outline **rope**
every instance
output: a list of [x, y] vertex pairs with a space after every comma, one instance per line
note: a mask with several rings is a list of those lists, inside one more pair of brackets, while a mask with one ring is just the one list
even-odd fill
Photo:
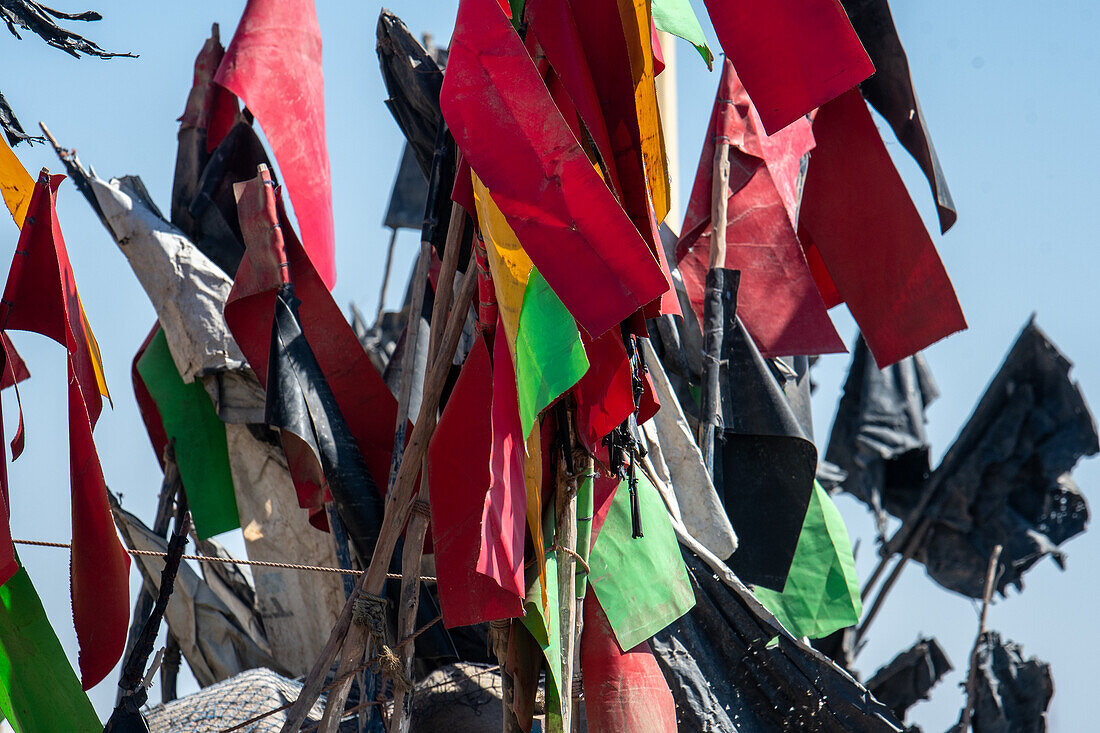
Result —
[[[357, 576], [362, 575], [363, 571], [331, 567], [239, 559], [200, 555], [185, 555], [181, 559], [203, 562], [246, 565], [303, 571], [322, 572], [336, 574], [344, 574]], [[14, 539], [12, 543], [23, 545], [67, 549], [71, 549], [71, 543], [66, 543]], [[166, 553], [157, 551], [126, 549], [128, 553], [134, 556], [142, 556], [166, 558]], [[402, 574], [388, 573], [385, 578], [393, 580], [402, 580]], [[421, 580], [427, 582], [438, 582], [435, 576], [421, 576]]]
[[573, 550], [558, 544], [555, 544], [546, 549], [549, 551], [560, 551], [572, 556], [579, 565], [583, 568], [585, 572], [591, 574], [591, 571], [589, 565], [583, 557]]

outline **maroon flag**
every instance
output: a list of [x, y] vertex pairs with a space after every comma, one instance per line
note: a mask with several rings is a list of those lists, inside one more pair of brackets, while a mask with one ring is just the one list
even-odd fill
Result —
[[930, 237], [884, 145], [859, 90], [852, 90], [819, 109], [812, 126], [817, 144], [809, 164], [799, 221], [803, 244], [813, 243], [827, 273], [826, 288], [835, 287], [838, 298], [846, 302], [880, 368], [890, 365], [967, 326], [952, 285]]
[[51, 176], [44, 168], [35, 187], [0, 306], [0, 323], [4, 330], [24, 330], [41, 334], [65, 346], [68, 354], [68, 401], [72, 527], [71, 590], [74, 622], [79, 646], [79, 664], [83, 689], [90, 689], [110, 672], [124, 651], [129, 617], [128, 555], [117, 536], [108, 503], [106, 487], [91, 432], [102, 410], [101, 383], [98, 350], [87, 326], [55, 210], [56, 192], [64, 176]]

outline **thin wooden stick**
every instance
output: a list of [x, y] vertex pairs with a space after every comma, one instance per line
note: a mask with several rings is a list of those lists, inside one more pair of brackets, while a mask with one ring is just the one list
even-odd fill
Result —
[[[368, 570], [359, 579], [356, 592], [346, 605], [323, 650], [306, 680], [298, 699], [292, 707], [281, 733], [294, 733], [299, 729], [320, 692], [325, 674], [343, 645], [339, 670], [350, 669], [362, 655], [367, 641], [367, 631], [359, 627], [350, 628], [351, 604], [361, 593], [376, 595], [382, 590], [389, 562], [412, 508], [416, 477], [435, 426], [435, 416], [445, 383], [450, 362], [458, 345], [466, 317], [465, 309], [454, 308], [448, 320], [438, 358], [426, 377], [420, 411], [386, 500], [383, 522]], [[456, 298], [457, 303], [469, 303], [477, 287], [476, 267], [470, 267], [465, 273]], [[339, 708], [346, 699], [349, 683], [346, 679], [329, 694], [329, 704], [337, 703]]]
[[959, 733], [964, 733], [970, 728], [975, 704], [975, 691], [978, 662], [981, 641], [986, 629], [987, 614], [999, 569], [999, 559], [1003, 549], [1002, 545], [996, 545], [991, 555], [987, 572], [978, 631], [970, 656], [970, 664], [966, 687], [966, 702], [958, 729]]
[[572, 410], [562, 409], [558, 412], [559, 419], [565, 420], [566, 426], [558, 432], [564, 436], [557, 468], [556, 495], [556, 529], [555, 546], [562, 548], [557, 554], [558, 593], [561, 675], [562, 683], [567, 688], [558, 692], [562, 707], [562, 726], [564, 731], [572, 731], [574, 714], [572, 691], [576, 643], [576, 592], [577, 500], [576, 478], [572, 470], [572, 431], [570, 427], [573, 417]]
[[380, 289], [379, 300], [376, 316], [375, 326], [379, 325], [383, 314], [385, 299], [391, 272], [392, 261], [398, 229], [395, 227], [391, 229], [391, 235], [388, 246], [387, 255], [384, 268], [384, 274]]
[[864, 616], [860, 625], [857, 629], [853, 645], [853, 657], [859, 654], [860, 644], [871, 624], [880, 611], [885, 599], [896, 583], [905, 567], [919, 548], [932, 524], [931, 519], [925, 519], [909, 537], [909, 540], [900, 558], [877, 595], [873, 604]]
[[[719, 419], [720, 403], [718, 385], [718, 362], [722, 339], [722, 325], [719, 319], [719, 329], [712, 329], [711, 318], [705, 313], [703, 326], [704, 330], [705, 360], [701, 414], [699, 424], [698, 441], [708, 472], [712, 472], [713, 464], [715, 432]], [[726, 258], [726, 238], [730, 165], [728, 140], [720, 139], [716, 142], [712, 173], [711, 214], [711, 232], [708, 271], [724, 267]], [[707, 303], [714, 302], [708, 295]]]
[[[420, 593], [419, 579], [423, 556], [423, 549], [429, 518], [423, 511], [416, 511], [410, 518], [402, 554], [402, 580], [398, 610], [398, 638], [403, 639], [414, 630]], [[450, 308], [466, 214], [458, 204], [453, 204], [440, 274], [438, 278], [429, 333], [428, 363], [434, 367], [443, 332], [442, 326]], [[394, 692], [394, 711], [390, 729], [392, 733], [408, 733], [411, 719], [412, 690], [399, 685]], [[421, 482], [417, 500], [417, 506], [425, 507], [428, 501], [427, 458], [421, 462]], [[414, 644], [409, 642], [402, 650], [402, 663], [406, 676], [411, 679]], [[465, 310], [465, 302], [455, 306]], [[469, 260], [466, 267], [475, 266]]]

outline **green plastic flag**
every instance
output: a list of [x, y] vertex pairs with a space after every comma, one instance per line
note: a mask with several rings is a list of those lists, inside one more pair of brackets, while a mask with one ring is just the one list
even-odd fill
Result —
[[575, 321], [536, 268], [532, 267], [526, 286], [515, 345], [517, 384], [520, 407], [521, 424], [525, 435], [529, 435], [539, 414], [559, 396], [576, 384], [587, 370], [589, 363]]
[[796, 637], [821, 638], [858, 622], [862, 611], [859, 584], [849, 537], [841, 515], [827, 493], [816, 481], [783, 593], [757, 586], [754, 592], [759, 601]]
[[63, 731], [75, 733], [100, 733], [103, 728], [47, 618], [38, 595], [25, 569], [21, 568], [0, 589], [0, 710], [18, 733], [47, 733], [53, 731]]
[[229, 459], [225, 426], [216, 413], [211, 399], [200, 381], [184, 383], [171, 356], [163, 328], [156, 334], [137, 364], [138, 372], [157, 406], [168, 440], [175, 439], [175, 455], [199, 539], [205, 539], [240, 526]]
[[652, 0], [652, 14], [654, 25], [658, 31], [666, 32], [684, 39], [693, 45], [707, 64], [708, 69], [712, 69], [713, 60], [714, 56], [706, 42], [703, 30], [688, 0]]
[[622, 482], [615, 492], [607, 517], [591, 551], [589, 580], [623, 650], [629, 650], [678, 619], [694, 606], [695, 600], [676, 536], [664, 504], [657, 491], [640, 472], [637, 477], [637, 490], [642, 537], [632, 538], [629, 492], [626, 481]]

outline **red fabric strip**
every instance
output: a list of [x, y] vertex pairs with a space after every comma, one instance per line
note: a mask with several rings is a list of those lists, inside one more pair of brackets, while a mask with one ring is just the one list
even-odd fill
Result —
[[55, 210], [57, 189], [65, 176], [51, 176], [44, 168], [35, 187], [27, 218], [20, 236], [0, 307], [0, 322], [6, 330], [24, 330], [39, 333], [65, 346], [68, 354], [68, 397], [72, 528], [71, 589], [74, 622], [79, 646], [79, 664], [83, 689], [90, 689], [112, 670], [124, 650], [129, 618], [128, 587], [129, 557], [117, 536], [108, 505], [106, 489], [92, 433], [102, 407], [76, 285]]
[[215, 81], [241, 98], [259, 121], [272, 147], [301, 229], [306, 251], [328, 290], [334, 286], [336, 278], [330, 166], [326, 147], [321, 35], [313, 0], [249, 0], [234, 36], [217, 71]]
[[719, 42], [733, 64], [760, 114], [766, 131], [774, 133], [861, 82], [874, 72], [874, 68], [838, 0], [705, 0]]
[[588, 370], [572, 390], [576, 403], [576, 423], [579, 437], [590, 452], [596, 452], [603, 438], [630, 415], [634, 408], [630, 364], [618, 328], [606, 332], [597, 339], [592, 339], [582, 332], [582, 339], [590, 365]]
[[812, 239], [839, 294], [849, 308], [881, 369], [967, 327], [952, 285], [930, 237], [882, 141], [859, 90], [852, 90], [818, 110], [813, 127], [817, 145], [808, 170], [799, 223]]
[[485, 184], [538, 269], [581, 326], [592, 335], [601, 334], [662, 294], [668, 287], [657, 260], [591, 164], [551, 98], [520, 39], [494, 0], [461, 0], [441, 97], [444, 116], [472, 169]]
[[[524, 504], [518, 505], [518, 548], [509, 544], [507, 507], [499, 505], [491, 487], [491, 450], [496, 447], [492, 424], [494, 372], [484, 340], [477, 337], [439, 421], [428, 449], [428, 476], [439, 598], [445, 626], [449, 628], [522, 615], [522, 597]], [[514, 569], [495, 564], [496, 575], [483, 571], [479, 551], [484, 558], [488, 546], [491, 560], [512, 564], [507, 558], [509, 551], [519, 569], [520, 590], [511, 592], [502, 587], [504, 581], [513, 579]], [[523, 500], [522, 459], [520, 455], [518, 496]], [[508, 359], [497, 367], [506, 371], [512, 369]]]

